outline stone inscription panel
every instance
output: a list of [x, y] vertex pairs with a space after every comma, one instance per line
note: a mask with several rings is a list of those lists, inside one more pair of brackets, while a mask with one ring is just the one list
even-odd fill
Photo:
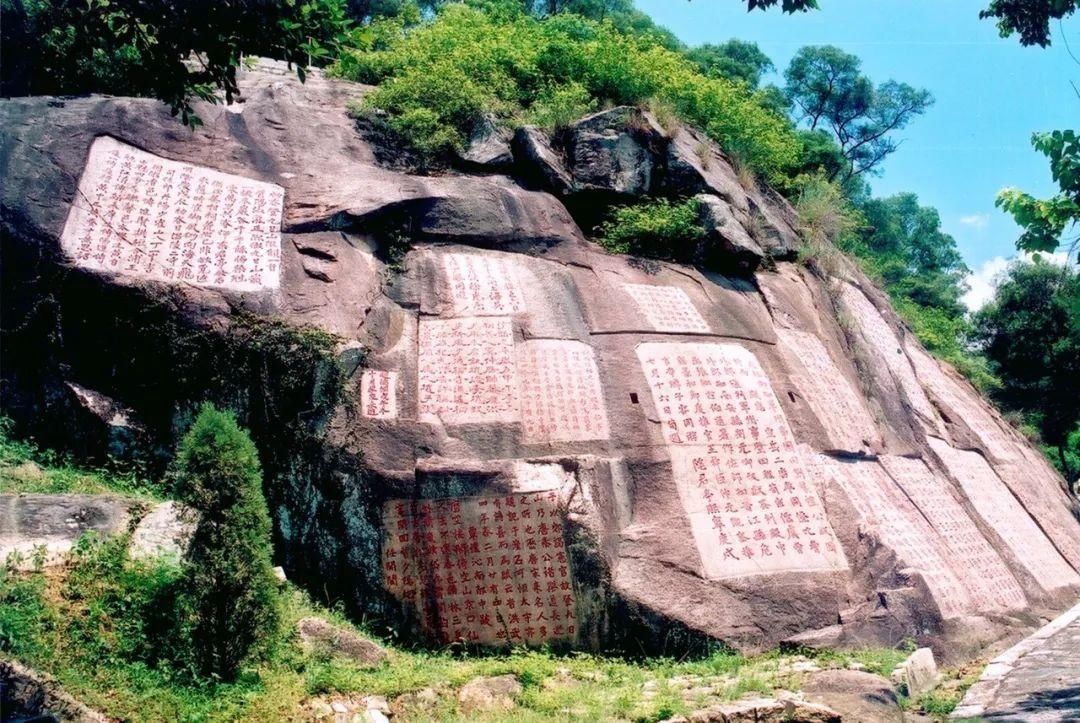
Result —
[[812, 334], [790, 329], [778, 328], [777, 332], [783, 352], [793, 367], [804, 371], [796, 374], [796, 378], [811, 407], [826, 430], [832, 443], [839, 449], [858, 450], [866, 443], [873, 444], [879, 437], [874, 423], [858, 395], [831, 359], [825, 346]]
[[838, 483], [856, 510], [863, 526], [876, 534], [884, 545], [893, 550], [901, 562], [900, 567], [908, 567], [921, 574], [940, 609], [943, 617], [958, 617], [971, 610], [971, 602], [965, 585], [950, 563], [947, 545], [883, 469], [874, 462], [842, 462], [819, 454], [816, 460], [824, 475]]
[[689, 516], [706, 577], [716, 579], [792, 571], [825, 571], [846, 568], [846, 562], [805, 465], [797, 454], [737, 451], [736, 445], [695, 447], [681, 446], [670, 449], [674, 476], [683, 502]]
[[1062, 557], [1027, 512], [998, 477], [980, 454], [954, 449], [942, 440], [928, 438], [930, 446], [941, 459], [950, 473], [958, 482], [979, 515], [995, 530], [1042, 587], [1048, 590], [1080, 583], [1080, 577]]
[[927, 420], [937, 425], [937, 417], [924, 390], [919, 383], [896, 335], [880, 313], [861, 291], [848, 284], [844, 284], [842, 296], [845, 305], [855, 317], [860, 331], [899, 383], [913, 408]]
[[362, 414], [366, 417], [384, 419], [397, 419], [397, 381], [398, 373], [393, 371], [373, 370], [365, 370], [361, 376], [361, 406]]
[[743, 347], [733, 344], [648, 342], [637, 345], [636, 353], [651, 390], [655, 406], [662, 425], [665, 442], [670, 445], [733, 445], [739, 452], [763, 451], [771, 454], [795, 452], [794, 439], [767, 377], [752, 353]]
[[520, 408], [512, 323], [510, 319], [498, 317], [476, 317], [461, 319], [422, 319], [419, 323], [419, 412], [421, 421], [436, 423], [440, 421], [450, 424], [503, 422], [510, 423], [518, 421]]
[[528, 444], [563, 441], [583, 441], [609, 439], [610, 433], [602, 387], [593, 349], [588, 344], [576, 341], [543, 339], [523, 342], [518, 348], [518, 372], [521, 385], [521, 410], [524, 442]]
[[443, 268], [451, 293], [453, 312], [455, 316], [503, 316], [525, 311], [526, 306], [520, 283], [521, 268], [514, 260], [477, 254], [457, 253], [441, 254]]
[[649, 384], [671, 458], [676, 485], [688, 515], [706, 576], [716, 579], [795, 570], [808, 571], [843, 569], [847, 565], [824, 511], [820, 496], [765, 374], [752, 353], [739, 345], [707, 343], [649, 343], [638, 344], [637, 355]]
[[162, 158], [104, 136], [95, 139], [61, 238], [62, 249], [81, 267], [157, 280], [250, 291], [278, 287], [281, 249], [280, 231], [285, 191], [278, 186]]
[[632, 297], [640, 312], [654, 329], [661, 332], [678, 333], [710, 333], [710, 329], [686, 293], [681, 288], [674, 286], [662, 286], [638, 284], [622, 284], [625, 291]]
[[945, 540], [957, 569], [963, 572], [970, 596], [976, 610], [1022, 608], [1027, 604], [1022, 588], [995, 550], [980, 532], [971, 518], [951, 493], [946, 482], [934, 476], [921, 460], [884, 455], [879, 461], [914, 503], [940, 536]]
[[502, 496], [436, 500], [400, 500], [387, 502], [384, 512], [385, 541], [382, 558], [384, 584], [392, 594], [415, 605], [425, 624], [445, 642], [461, 640], [483, 644], [534, 644], [576, 637], [577, 625], [572, 579], [563, 536], [563, 520], [555, 491]]

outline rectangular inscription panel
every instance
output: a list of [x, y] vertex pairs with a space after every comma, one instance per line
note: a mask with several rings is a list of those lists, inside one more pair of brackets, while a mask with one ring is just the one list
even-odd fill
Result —
[[883, 455], [880, 462], [947, 544], [956, 568], [962, 575], [976, 610], [997, 609], [1015, 609], [1025, 607], [1026, 601], [1022, 588], [995, 550], [979, 531], [972, 519], [951, 493], [946, 482], [935, 477], [921, 460]]
[[874, 444], [879, 437], [875, 426], [861, 399], [831, 359], [826, 348], [814, 335], [790, 329], [778, 328], [777, 332], [785, 358], [796, 371], [794, 377], [816, 415], [826, 430], [836, 449], [859, 450], [866, 444]]
[[364, 370], [361, 376], [361, 408], [363, 416], [371, 418], [393, 419], [397, 418], [397, 372], [378, 370]]
[[520, 284], [521, 269], [514, 260], [477, 254], [459, 253], [441, 254], [443, 268], [451, 293], [454, 316], [484, 316], [488, 315], [503, 316], [525, 311], [526, 307]]
[[753, 354], [739, 345], [707, 343], [639, 343], [636, 352], [649, 384], [671, 457], [676, 486], [688, 515], [706, 576], [715, 579], [798, 570], [815, 571], [842, 569], [847, 565], [827, 518], [816, 487], [767, 378]]
[[610, 433], [601, 383], [593, 349], [587, 344], [576, 340], [529, 340], [518, 346], [518, 372], [521, 385], [521, 407], [523, 430], [523, 441], [528, 444], [561, 441], [582, 441], [608, 439]]
[[876, 353], [898, 381], [913, 408], [936, 427], [940, 423], [905, 354], [894, 332], [879, 312], [861, 291], [848, 284], [844, 284], [842, 295], [845, 306], [855, 316], [859, 330]]
[[166, 160], [104, 136], [94, 140], [61, 239], [63, 249], [79, 267], [131, 275], [149, 279], [251, 291], [277, 287], [279, 281], [281, 224], [284, 190], [278, 186], [175, 161]]
[[656, 331], [675, 333], [709, 333], [711, 330], [686, 293], [680, 287], [636, 284], [623, 284], [623, 288], [632, 297], [640, 312]]
[[512, 325], [510, 319], [497, 317], [478, 317], [461, 319], [422, 319], [419, 323], [419, 411], [421, 421], [454, 424], [469, 423], [516, 422], [519, 418], [518, 384]]
[[947, 544], [930, 525], [884, 470], [875, 461], [844, 462], [819, 454], [816, 461], [825, 475], [839, 484], [858, 513], [862, 525], [876, 534], [884, 545], [892, 549], [903, 567], [908, 567], [921, 574], [945, 618], [956, 617], [970, 611], [972, 606], [966, 587], [950, 562]]
[[998, 477], [979, 453], [954, 449], [942, 440], [929, 438], [930, 446], [941, 459], [950, 473], [959, 483], [978, 514], [995, 530], [1042, 587], [1048, 590], [1080, 583], [1080, 577], [1062, 557], [1027, 512]]
[[575, 602], [571, 574], [563, 537], [563, 521], [555, 491], [502, 496], [435, 500], [400, 500], [387, 502], [384, 512], [385, 541], [382, 558], [384, 584], [394, 596], [413, 603], [422, 614], [423, 622], [445, 642], [461, 640], [484, 644], [534, 644], [575, 637], [577, 630]]

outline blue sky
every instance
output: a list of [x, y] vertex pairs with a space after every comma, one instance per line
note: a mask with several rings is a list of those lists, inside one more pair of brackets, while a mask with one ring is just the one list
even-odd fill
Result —
[[[756, 42], [782, 72], [798, 47], [831, 43], [862, 58], [864, 72], [877, 83], [891, 78], [931, 90], [937, 100], [933, 107], [899, 134], [904, 143], [884, 164], [882, 176], [870, 180], [877, 196], [908, 190], [917, 193], [922, 203], [939, 208], [944, 229], [955, 237], [967, 263], [975, 271], [1003, 266], [1002, 260], [1015, 254], [1014, 242], [1019, 233], [1011, 218], [993, 206], [997, 190], [1014, 185], [1042, 197], [1055, 192], [1046, 160], [1029, 146], [1032, 131], [1080, 127], [1080, 100], [1069, 84], [1070, 79], [1080, 87], [1080, 67], [1069, 56], [1059, 34], [1064, 30], [1074, 53], [1080, 58], [1080, 16], [1066, 21], [1060, 29], [1055, 21], [1051, 48], [1023, 48], [1016, 38], [1000, 39], [993, 21], [978, 19], [978, 12], [989, 0], [820, 0], [821, 10], [789, 16], [776, 11], [747, 13], [744, 0], [637, 0], [637, 6], [689, 44], [720, 42], [732, 37]], [[783, 84], [778, 72], [764, 81]]]

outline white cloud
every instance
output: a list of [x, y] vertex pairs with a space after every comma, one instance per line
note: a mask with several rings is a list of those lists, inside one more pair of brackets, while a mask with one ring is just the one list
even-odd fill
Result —
[[959, 222], [960, 224], [977, 229], [985, 229], [989, 222], [989, 214], [973, 214], [960, 217]]
[[[969, 288], [960, 301], [972, 311], [979, 309], [993, 298], [998, 283], [1002, 274], [1017, 257], [1006, 258], [1002, 256], [998, 256], [986, 261], [975, 271], [966, 278]], [[1066, 251], [1056, 253], [1039, 253], [1043, 261], [1063, 266], [1068, 263], [1068, 255]], [[1026, 261], [1032, 261], [1033, 254], [1025, 252], [1018, 257]]]

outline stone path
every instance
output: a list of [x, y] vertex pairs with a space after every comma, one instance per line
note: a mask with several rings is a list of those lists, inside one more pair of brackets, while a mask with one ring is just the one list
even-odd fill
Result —
[[1080, 603], [1032, 635], [1006, 651], [990, 662], [977, 683], [970, 688], [951, 718], [976, 718], [987, 721], [1021, 721], [1025, 723], [1080, 721]]

